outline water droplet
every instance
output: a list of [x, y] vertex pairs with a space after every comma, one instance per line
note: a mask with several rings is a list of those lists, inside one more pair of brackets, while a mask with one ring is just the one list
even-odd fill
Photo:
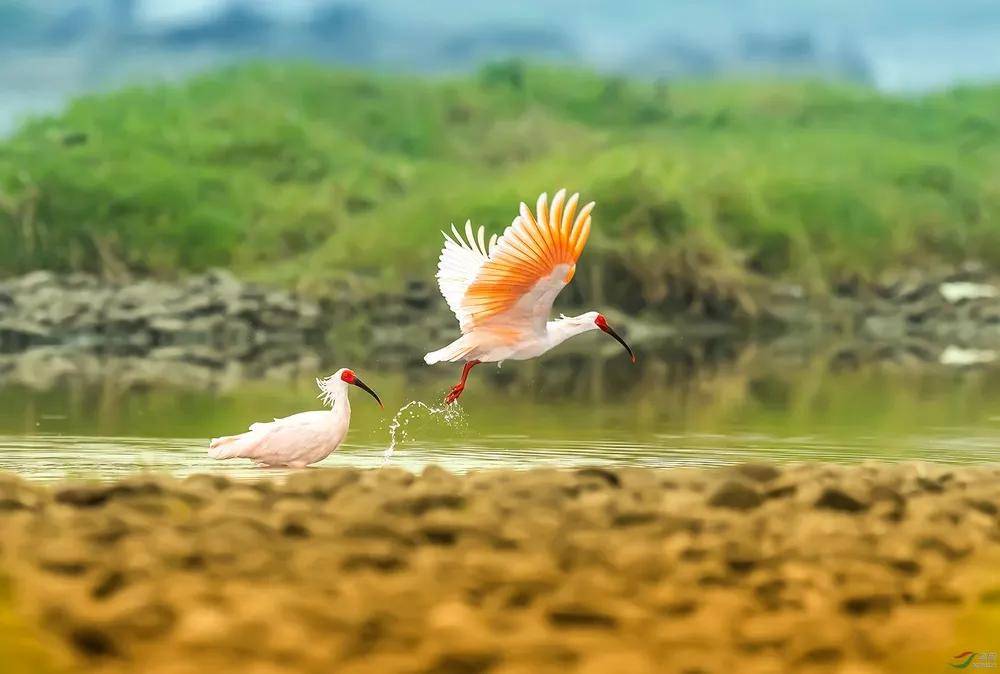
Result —
[[465, 424], [465, 417], [460, 406], [455, 404], [437, 407], [428, 405], [421, 401], [414, 400], [406, 403], [397, 411], [389, 425], [390, 443], [383, 455], [383, 465], [388, 464], [396, 448], [411, 437], [405, 427], [419, 416], [441, 420], [448, 426], [454, 428], [463, 428]]

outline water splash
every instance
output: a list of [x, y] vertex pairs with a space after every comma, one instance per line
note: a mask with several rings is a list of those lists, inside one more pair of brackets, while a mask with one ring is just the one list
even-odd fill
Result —
[[388, 428], [390, 435], [390, 443], [383, 455], [382, 465], [388, 464], [396, 448], [410, 437], [406, 427], [416, 419], [422, 416], [439, 419], [444, 422], [447, 426], [455, 428], [464, 426], [465, 418], [462, 408], [458, 404], [435, 406], [431, 406], [421, 401], [413, 400], [403, 405], [392, 418]]

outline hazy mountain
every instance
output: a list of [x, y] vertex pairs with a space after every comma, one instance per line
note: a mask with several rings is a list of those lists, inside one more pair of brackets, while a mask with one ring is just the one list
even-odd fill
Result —
[[879, 2], [816, 0], [593, 0], [585, 4], [569, 0], [538, 0], [532, 3], [470, 3], [465, 0], [268, 1], [262, 0], [0, 0], [0, 84], [6, 95], [0, 102], [0, 131], [9, 126], [16, 115], [57, 105], [72, 93], [152, 78], [176, 77], [211, 66], [249, 58], [301, 58], [389, 70], [414, 71], [450, 71], [470, 69], [486, 61], [512, 57], [559, 62], [650, 77], [790, 76], [834, 78], [865, 82], [887, 90], [923, 90], [1000, 77], [1000, 3], [995, 0], [886, 0]]

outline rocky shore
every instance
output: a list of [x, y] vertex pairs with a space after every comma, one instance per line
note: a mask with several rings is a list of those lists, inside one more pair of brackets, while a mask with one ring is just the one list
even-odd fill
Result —
[[164, 348], [180, 348], [195, 352], [199, 350], [225, 358], [245, 358], [268, 348], [309, 343], [323, 337], [319, 305], [284, 291], [267, 289], [237, 280], [232, 274], [219, 270], [173, 283], [149, 280], [123, 284], [106, 282], [85, 274], [57, 275], [43, 270], [0, 282], [0, 351], [20, 351], [37, 346], [66, 345], [78, 348], [144, 353]]
[[14, 642], [0, 635], [0, 650], [15, 666], [46, 653], [45, 671], [192, 673], [205, 671], [486, 674], [714, 672], [852, 672], [946, 671], [956, 652], [994, 650], [1000, 617], [1000, 468], [876, 463], [848, 466], [751, 464], [721, 469], [611, 469], [492, 471], [459, 476], [431, 467], [418, 476], [399, 470], [307, 470], [280, 480], [242, 482], [204, 475], [178, 480], [153, 474], [111, 483], [39, 485], [0, 475], [0, 587], [0, 622], [35, 637]]
[[981, 266], [968, 265], [960, 269], [929, 273], [912, 272], [889, 275], [867, 292], [856, 296], [863, 307], [858, 316], [858, 330], [861, 335], [883, 340], [919, 338], [938, 343], [948, 343], [966, 346], [996, 347], [1000, 342], [1000, 280]]
[[[40, 271], [0, 282], [0, 353], [15, 353], [45, 347], [154, 356], [197, 363], [264, 360], [268, 363], [287, 360], [307, 346], [322, 350], [331, 344], [347, 358], [376, 348], [382, 361], [402, 365], [421, 362], [412, 344], [446, 342], [454, 336], [454, 320], [431, 280], [409, 282], [393, 293], [359, 279], [338, 281], [312, 299], [243, 282], [221, 270], [175, 282], [144, 280], [126, 284], [105, 282], [84, 274], [61, 275]], [[682, 297], [644, 310], [632, 310], [605, 289], [590, 288], [622, 331], [636, 342], [662, 338], [703, 339], [752, 335], [834, 335], [842, 341], [881, 345], [893, 353], [908, 352], [908, 357], [939, 362], [947, 347], [954, 347], [942, 360], [964, 365], [996, 360], [1000, 354], [1000, 278], [985, 267], [969, 264], [953, 269], [886, 273], [875, 283], [844, 283], [831, 294], [813, 295], [799, 287], [763, 280], [748, 287], [744, 303], [698, 297], [685, 304]]]

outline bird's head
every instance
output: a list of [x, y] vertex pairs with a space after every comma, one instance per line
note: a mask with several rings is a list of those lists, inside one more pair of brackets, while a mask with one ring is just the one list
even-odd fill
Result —
[[348, 385], [354, 385], [364, 390], [372, 396], [383, 409], [385, 409], [377, 393], [367, 385], [355, 374], [353, 370], [346, 368], [342, 368], [325, 379], [317, 379], [317, 384], [321, 392], [320, 397], [325, 403], [329, 405], [341, 394], [346, 392]]
[[629, 354], [630, 359], [633, 364], [636, 362], [636, 357], [633, 351], [621, 336], [611, 327], [603, 314], [591, 311], [576, 317], [591, 322], [594, 327], [589, 329], [599, 329], [609, 335], [621, 344]]

